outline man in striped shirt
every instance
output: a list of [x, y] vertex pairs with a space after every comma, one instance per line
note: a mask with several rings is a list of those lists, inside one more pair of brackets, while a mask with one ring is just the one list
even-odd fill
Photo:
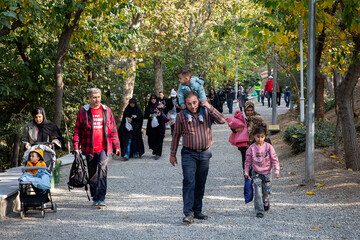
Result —
[[[211, 125], [214, 121], [219, 124], [224, 124], [226, 120], [224, 116], [205, 100], [201, 101], [201, 107], [199, 97], [193, 92], [187, 92], [184, 97], [186, 109], [177, 114], [175, 123], [174, 132], [172, 138], [170, 162], [174, 167], [177, 162], [176, 154], [179, 142], [180, 136], [183, 136], [183, 147], [181, 151], [181, 161], [183, 172], [183, 211], [185, 216], [182, 221], [185, 223], [194, 223], [194, 218], [206, 220], [208, 217], [202, 213], [202, 203], [209, 166], [209, 160], [213, 156], [209, 148], [212, 144]], [[205, 114], [199, 114], [202, 107], [201, 113]]]

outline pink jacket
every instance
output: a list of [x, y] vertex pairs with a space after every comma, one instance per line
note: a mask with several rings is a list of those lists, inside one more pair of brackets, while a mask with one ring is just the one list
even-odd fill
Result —
[[264, 142], [264, 144], [260, 147], [256, 146], [256, 143], [252, 144], [248, 149], [246, 152], [246, 156], [244, 174], [249, 176], [249, 173], [250, 165], [257, 173], [262, 174], [268, 174], [271, 172], [272, 168], [274, 168], [275, 174], [279, 174], [280, 169], [277, 155], [272, 145], [266, 142]]
[[249, 138], [247, 128], [246, 120], [244, 116], [241, 111], [237, 110], [239, 111], [235, 111], [234, 118], [227, 118], [226, 121], [228, 122], [228, 126], [233, 129], [240, 128], [238, 127], [243, 127], [243, 130], [240, 132], [232, 133], [229, 138], [229, 142], [233, 145], [239, 147], [246, 147], [249, 141]]

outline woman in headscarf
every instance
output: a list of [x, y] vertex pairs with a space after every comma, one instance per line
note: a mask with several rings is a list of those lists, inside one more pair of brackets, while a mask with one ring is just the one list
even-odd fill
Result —
[[125, 108], [120, 126], [118, 131], [120, 138], [120, 144], [122, 157], [126, 160], [132, 157], [137, 158], [141, 157], [144, 153], [144, 145], [142, 137], [142, 133], [143, 115], [141, 109], [137, 105], [136, 101], [133, 97], [129, 102], [128, 106]]
[[220, 110], [220, 101], [218, 97], [218, 96], [213, 88], [211, 88], [210, 91], [209, 95], [208, 93], [209, 103], [215, 107], [213, 108], [215, 108], [220, 111], [219, 108]]
[[145, 109], [145, 113], [144, 118], [148, 119], [146, 133], [147, 137], [148, 135], [148, 140], [149, 148], [152, 149], [152, 154], [155, 155], [155, 160], [157, 160], [161, 157], [162, 151], [163, 141], [165, 134], [165, 122], [164, 120], [165, 116], [163, 112], [163, 108], [164, 108], [163, 104], [159, 103], [157, 96], [153, 94], [151, 95], [147, 106]]
[[22, 138], [22, 142], [25, 148], [25, 149], [29, 149], [32, 144], [39, 142], [49, 142], [57, 149], [61, 149], [59, 148], [65, 149], [64, 140], [59, 129], [56, 124], [52, 122], [47, 120], [44, 108], [40, 107], [36, 107], [36, 108], [32, 110], [32, 114], [33, 120], [32, 122], [26, 124], [23, 130]]
[[[253, 133], [256, 127], [261, 126], [265, 127], [266, 129], [266, 123], [259, 113], [258, 114], [255, 110], [255, 106], [253, 102], [247, 101], [244, 105], [244, 109], [247, 126], [249, 141], [248, 145], [245, 147], [240, 147], [237, 149], [241, 152], [242, 158], [242, 166], [244, 170], [244, 165], [246, 157], [246, 152], [249, 146], [253, 143], [254, 139]], [[242, 129], [232, 129], [233, 132], [238, 132], [242, 131]], [[271, 142], [269, 138], [268, 138], [264, 140], [268, 142], [271, 144]]]

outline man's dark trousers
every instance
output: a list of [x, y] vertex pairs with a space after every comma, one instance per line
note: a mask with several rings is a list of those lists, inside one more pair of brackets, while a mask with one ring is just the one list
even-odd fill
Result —
[[93, 201], [104, 201], [107, 189], [107, 169], [108, 157], [104, 149], [103, 151], [96, 153], [94, 153], [94, 156], [87, 155], [86, 158], [88, 166], [88, 170], [90, 182], [90, 192], [93, 199]]
[[234, 99], [230, 98], [228, 99], [227, 100], [227, 104], [229, 111], [230, 114], [232, 114], [233, 110], [233, 100]]
[[210, 149], [208, 149], [202, 152], [199, 152], [183, 147], [181, 151], [182, 166], [183, 172], [183, 205], [184, 203], [183, 211], [185, 216], [197, 214], [200, 214], [202, 210], [202, 201], [204, 194], [206, 181], [208, 173], [209, 167], [209, 161], [212, 156]]

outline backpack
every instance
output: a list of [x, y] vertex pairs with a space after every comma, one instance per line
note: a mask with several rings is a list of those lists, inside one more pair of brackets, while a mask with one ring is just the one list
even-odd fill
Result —
[[86, 163], [85, 162], [81, 155], [82, 154], [74, 154], [74, 160], [72, 164], [72, 166], [70, 170], [68, 186], [69, 191], [72, 189], [85, 187], [85, 190], [87, 194], [87, 196], [90, 202], [90, 198], [88, 194], [88, 187], [89, 181]]

